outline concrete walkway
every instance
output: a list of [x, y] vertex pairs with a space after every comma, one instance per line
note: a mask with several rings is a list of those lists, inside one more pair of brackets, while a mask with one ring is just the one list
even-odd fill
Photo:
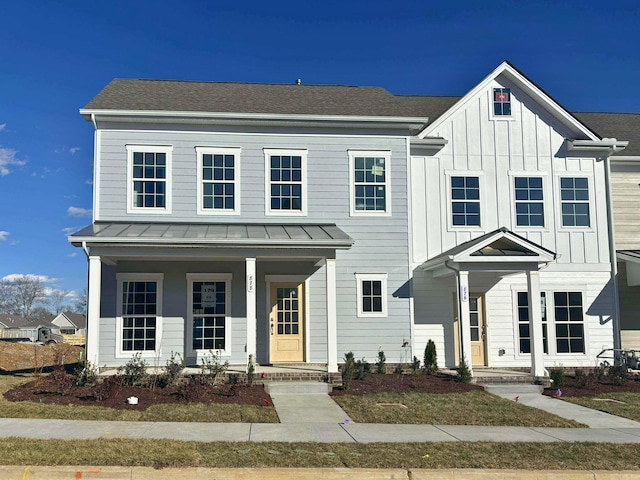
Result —
[[281, 424], [308, 423], [311, 418], [314, 424], [330, 424], [349, 423], [348, 416], [329, 395], [329, 385], [325, 383], [306, 382], [302, 383], [288, 382], [269, 382], [264, 387], [271, 397]]

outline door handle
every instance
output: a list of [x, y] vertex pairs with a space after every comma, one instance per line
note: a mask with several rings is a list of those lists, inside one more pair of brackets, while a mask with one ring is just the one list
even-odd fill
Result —
[[272, 336], [274, 333], [274, 325], [272, 322], [270, 325], [271, 333]]

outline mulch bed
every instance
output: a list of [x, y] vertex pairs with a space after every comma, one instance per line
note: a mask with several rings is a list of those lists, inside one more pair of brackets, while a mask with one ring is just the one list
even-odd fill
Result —
[[[200, 384], [196, 381], [185, 381], [182, 386], [162, 388], [135, 387], [123, 385], [118, 377], [105, 377], [101, 383], [90, 386], [79, 387], [74, 385], [72, 376], [55, 372], [51, 375], [45, 376], [19, 386], [5, 393], [4, 397], [10, 401], [25, 401], [52, 404], [95, 406], [132, 410], [145, 410], [148, 406], [156, 404], [220, 403], [266, 406], [272, 405], [270, 397], [261, 385], [219, 385], [213, 386]], [[133, 396], [138, 397], [139, 401], [138, 405], [128, 405], [126, 399]]]
[[[640, 382], [636, 377], [628, 380], [621, 385], [617, 385], [605, 377], [603, 380], [582, 386], [579, 383], [573, 376], [564, 376], [565, 385], [560, 388], [561, 397], [592, 397], [601, 394], [620, 392], [627, 392], [640, 393]], [[545, 389], [543, 394], [549, 396], [554, 397], [558, 396], [557, 388], [553, 387]]]
[[432, 375], [418, 374], [414, 375], [392, 374], [370, 374], [363, 380], [353, 380], [348, 391], [343, 390], [341, 386], [334, 389], [331, 395], [335, 396], [342, 395], [364, 395], [376, 393], [391, 392], [401, 393], [404, 392], [418, 392], [439, 394], [454, 393], [461, 393], [478, 390], [483, 390], [483, 387], [474, 384], [466, 383], [459, 383], [454, 381], [453, 377], [446, 375]]

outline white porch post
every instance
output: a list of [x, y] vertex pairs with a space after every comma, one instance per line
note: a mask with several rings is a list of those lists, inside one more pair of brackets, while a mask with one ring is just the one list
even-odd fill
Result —
[[544, 359], [542, 318], [541, 297], [539, 271], [527, 271], [528, 294], [529, 304], [528, 308], [531, 345], [531, 374], [536, 378], [545, 376]]
[[461, 356], [460, 358], [465, 360], [470, 371], [473, 375], [472, 365], [471, 344], [470, 310], [469, 305], [469, 271], [459, 271], [457, 275], [458, 285], [458, 303], [459, 311], [460, 333]]
[[257, 330], [256, 323], [256, 290], [255, 286], [256, 282], [256, 258], [245, 258], [246, 278], [246, 312], [247, 324], [246, 341], [247, 367], [249, 364], [249, 356], [252, 355], [255, 363], [256, 355], [256, 346], [257, 342], [256, 337]]
[[101, 285], [101, 260], [99, 256], [89, 256], [88, 269], [89, 269], [88, 280], [87, 319], [86, 344], [86, 360], [90, 362], [97, 368], [99, 360], [99, 332]]
[[327, 371], [330, 373], [338, 373], [337, 356], [337, 323], [336, 300], [336, 260], [327, 258], [325, 263], [326, 273], [326, 298], [327, 320]]

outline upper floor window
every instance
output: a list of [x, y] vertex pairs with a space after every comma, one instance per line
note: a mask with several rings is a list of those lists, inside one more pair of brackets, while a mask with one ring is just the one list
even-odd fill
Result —
[[390, 151], [349, 151], [351, 188], [351, 214], [386, 214], [390, 213], [389, 194], [389, 175]]
[[287, 150], [265, 149], [266, 171], [266, 184], [267, 198], [266, 213], [274, 215], [306, 215], [307, 210], [306, 201], [306, 164], [307, 150]]
[[515, 193], [516, 221], [516, 226], [523, 226], [544, 227], [544, 212], [542, 177], [515, 177], [514, 181]]
[[574, 177], [564, 177], [560, 179], [561, 203], [562, 225], [566, 227], [590, 227], [589, 195], [588, 178]]
[[451, 183], [452, 215], [452, 226], [480, 226], [480, 200], [479, 177], [475, 176], [451, 176]]
[[239, 174], [240, 148], [211, 148], [197, 147], [198, 165], [198, 213], [205, 214], [231, 214], [239, 212]]
[[511, 116], [511, 96], [509, 88], [493, 88], [493, 110], [494, 116]]
[[162, 146], [145, 146], [127, 145], [128, 171], [128, 185], [127, 189], [128, 197], [127, 212], [131, 213], [143, 211], [147, 213], [171, 213], [171, 159], [172, 147]]

